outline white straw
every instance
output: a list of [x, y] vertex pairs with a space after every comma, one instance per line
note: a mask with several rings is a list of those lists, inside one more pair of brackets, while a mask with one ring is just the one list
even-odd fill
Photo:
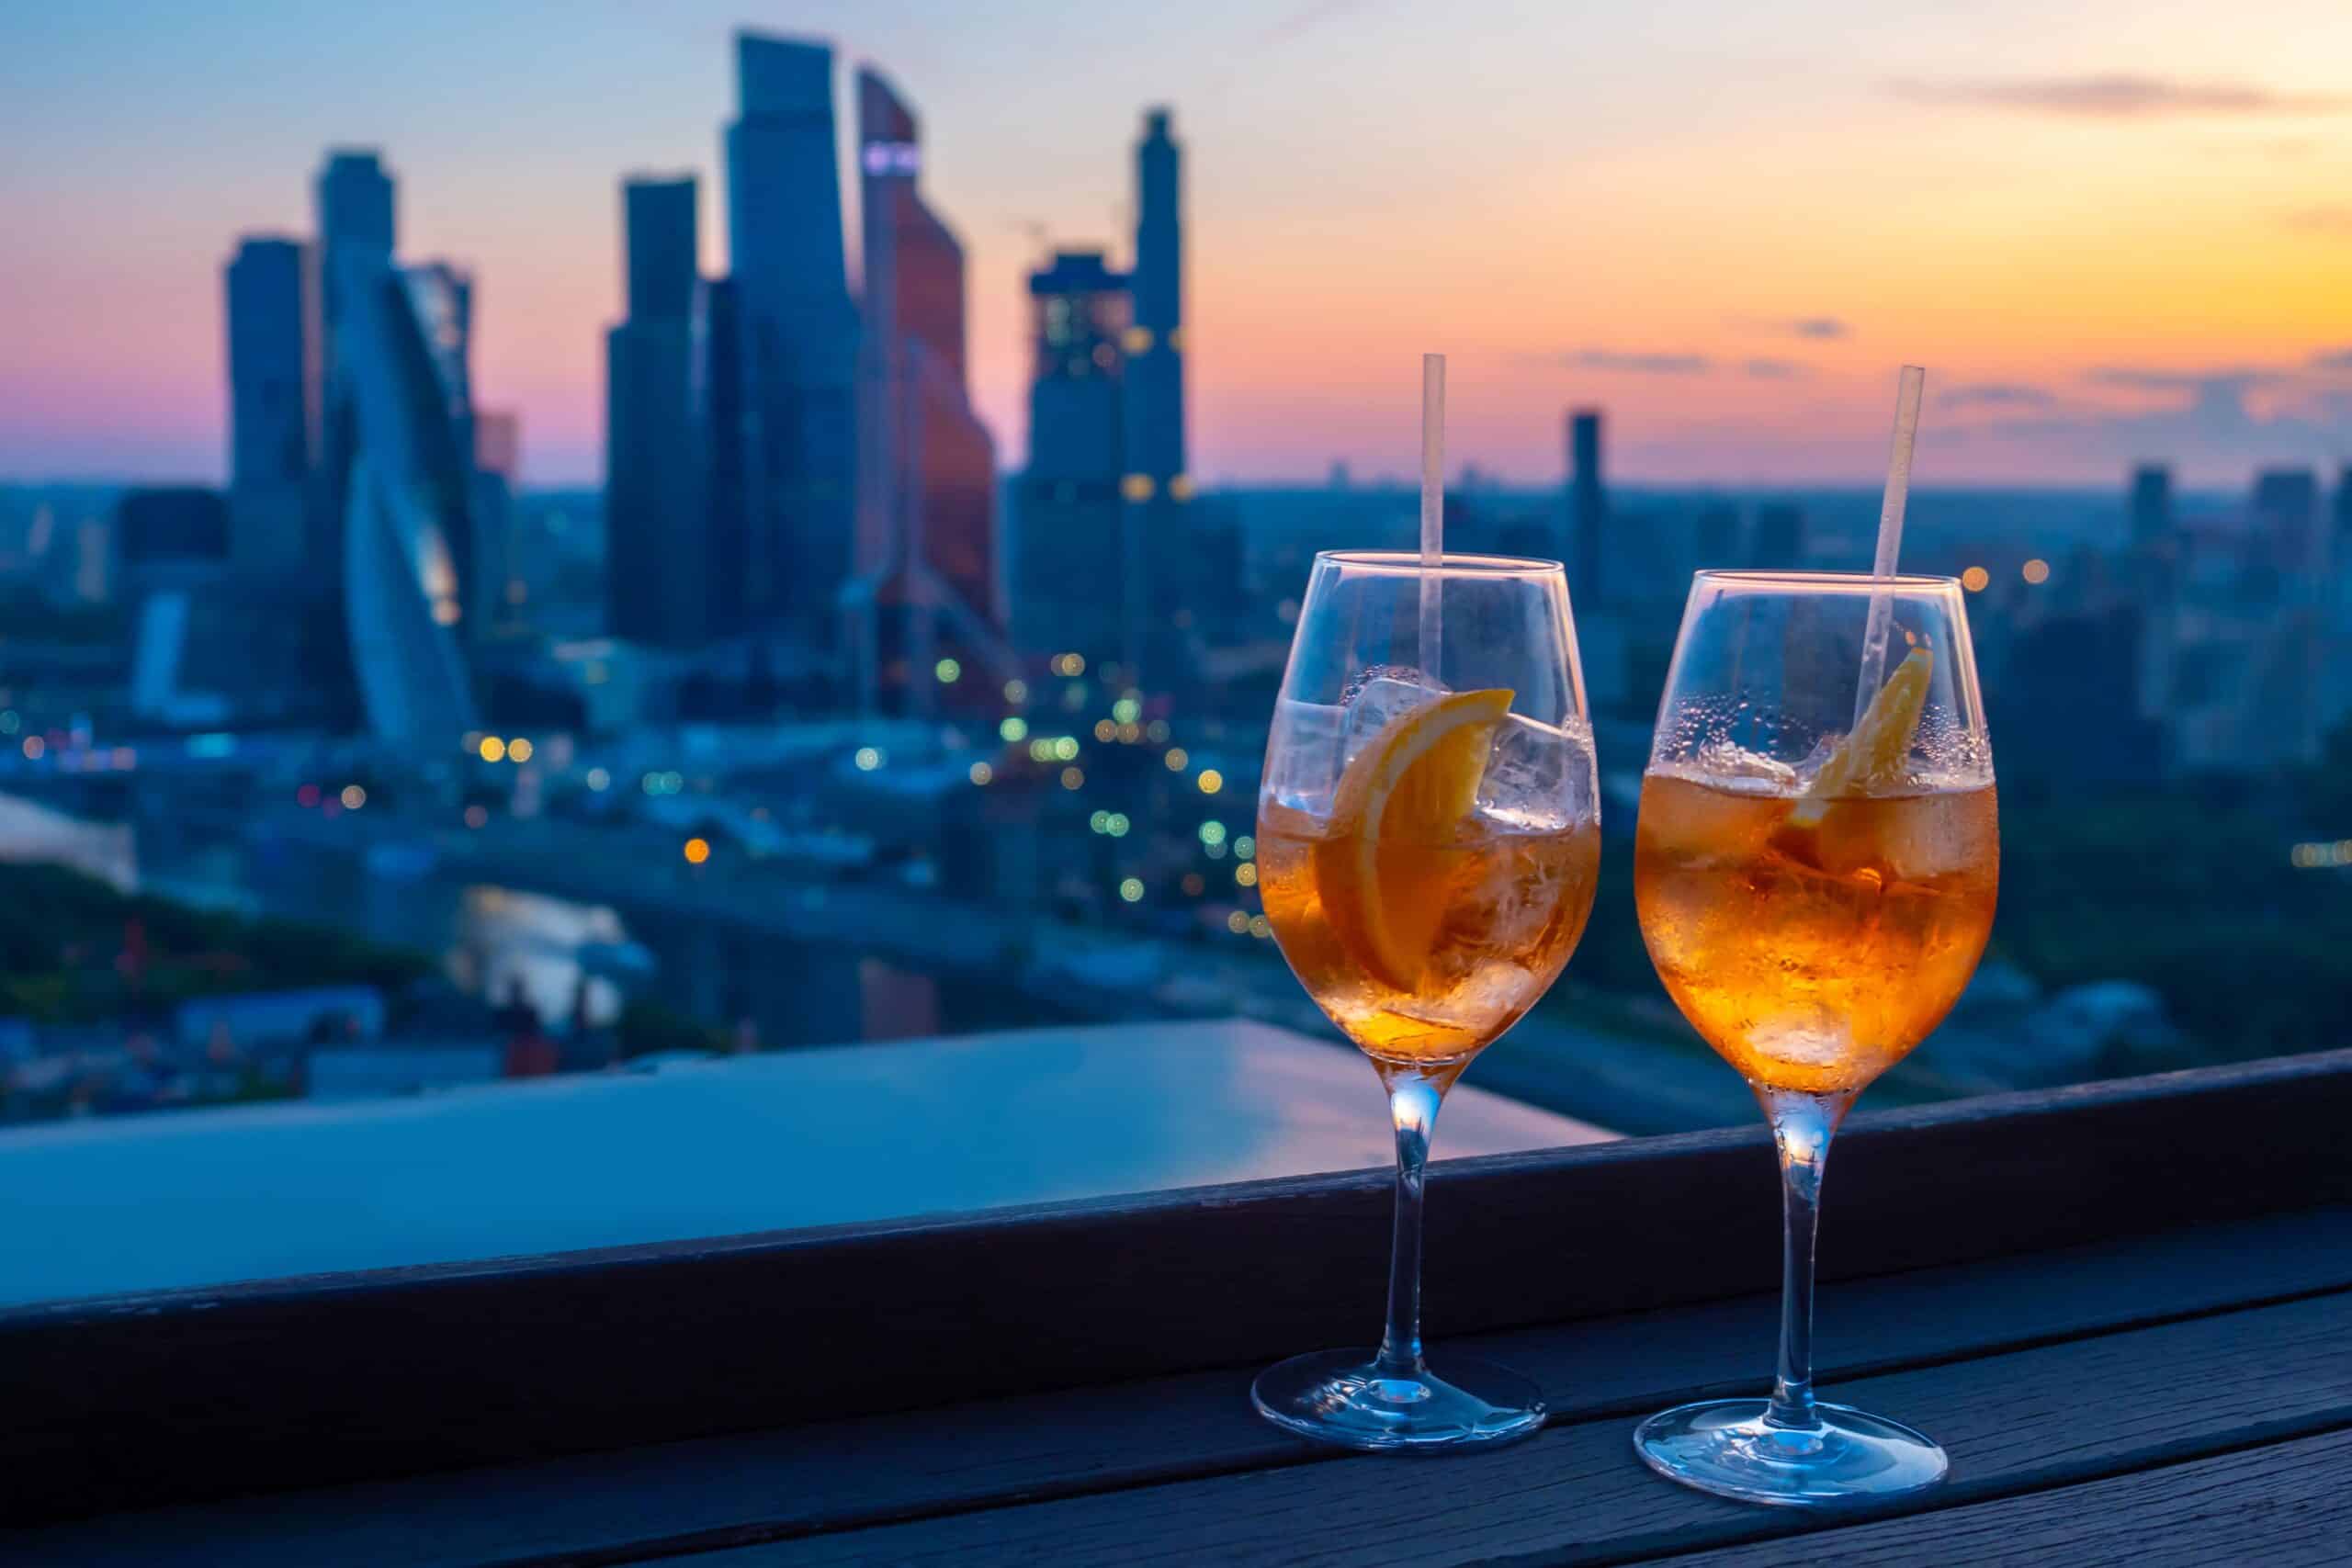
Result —
[[1873, 570], [1876, 583], [1869, 607], [1854, 712], [1854, 725], [1857, 729], [1883, 682], [1894, 601], [1888, 587], [1896, 571], [1926, 369], [1922, 367], [1907, 364], [1902, 367], [1888, 475], [1883, 503]]
[[1442, 648], [1442, 561], [1445, 359], [1442, 354], [1423, 355], [1422, 464], [1420, 511], [1420, 565], [1418, 662], [1425, 687], [1438, 688], [1437, 670]]

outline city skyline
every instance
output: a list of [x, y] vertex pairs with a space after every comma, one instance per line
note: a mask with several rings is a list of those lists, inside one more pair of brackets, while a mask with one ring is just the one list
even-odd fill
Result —
[[[1453, 355], [1453, 457], [1521, 482], [1558, 479], [1560, 410], [1574, 401], [1610, 409], [1612, 474], [1629, 482], [1866, 481], [1883, 458], [1887, 392], [1898, 359], [1933, 366], [1921, 482], [2111, 482], [2132, 458], [2170, 459], [2187, 484], [2237, 483], [2260, 464], [2335, 461], [2352, 447], [2352, 209], [2332, 198], [2352, 160], [2352, 103], [2306, 66], [2352, 27], [2337, 6], [2269, 6], [2275, 36], [2174, 17], [2054, 39], [2011, 4], [1949, 22], [1880, 19], [1843, 39], [1838, 70], [1792, 98], [1805, 62], [1760, 23], [1700, 4], [1657, 20], [1503, 19], [1474, 5], [1441, 37], [1391, 6], [1320, 4], [1273, 16], [1212, 5], [1193, 20], [1082, 18], [1035, 3], [977, 24], [907, 5], [612, 19], [572, 36], [510, 16], [487, 18], [458, 52], [262, 3], [243, 7], [268, 45], [197, 36], [169, 14], [53, 18], [1, 68], [0, 131], [42, 153], [0, 175], [8, 209], [44, 215], [1, 266], [0, 477], [220, 478], [227, 457], [219, 269], [244, 233], [303, 229], [307, 175], [331, 145], [379, 148], [401, 184], [402, 256], [458, 259], [481, 289], [476, 381], [484, 404], [520, 410], [526, 483], [594, 482], [601, 477], [602, 333], [622, 311], [614, 182], [638, 168], [679, 169], [718, 189], [720, 130], [735, 111], [724, 40], [735, 22], [834, 38], [838, 91], [859, 61], [879, 60], [924, 107], [931, 196], [968, 251], [973, 400], [1008, 470], [1026, 455], [1027, 276], [1051, 247], [1104, 246], [1127, 264], [1125, 191], [1103, 176], [1147, 105], [1171, 104], [1190, 143], [1193, 466], [1204, 483], [1409, 468], [1418, 352]], [[284, 88], [231, 110], [205, 98], [203, 83], [268, 67]], [[1800, 22], [1854, 30], [1862, 7], [1814, 0]], [[703, 204], [705, 271], [721, 270], [726, 228]]]

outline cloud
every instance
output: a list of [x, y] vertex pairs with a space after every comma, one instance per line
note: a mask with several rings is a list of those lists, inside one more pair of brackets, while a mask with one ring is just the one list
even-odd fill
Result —
[[1894, 96], [1918, 103], [1988, 107], [2095, 118], [2146, 118], [2179, 115], [2246, 115], [2341, 112], [2352, 108], [2352, 96], [2288, 92], [2244, 83], [2194, 82], [2125, 73], [2109, 73], [2074, 77], [1948, 79], [1896, 78], [1886, 85]]
[[1939, 407], [1950, 409], [1974, 407], [2041, 408], [2051, 406], [2057, 401], [2056, 394], [2046, 389], [2028, 384], [1996, 382], [1961, 385], [1945, 389], [1938, 399]]
[[2099, 367], [2089, 371], [2085, 378], [2098, 385], [2140, 391], [2201, 394], [2217, 391], [2239, 394], [2255, 388], [2274, 385], [2290, 378], [2290, 372], [2255, 367], [2235, 367], [2190, 370], [2126, 367]]
[[1286, 41], [1307, 33], [1350, 12], [1362, 8], [1366, 0], [1314, 0], [1279, 19], [1261, 35], [1258, 41], [1261, 46]]
[[1694, 377], [1726, 372], [1758, 379], [1796, 379], [1811, 375], [1810, 367], [1799, 362], [1780, 357], [1751, 357], [1736, 361], [1720, 361], [1705, 354], [1677, 352], [1641, 352], [1586, 347], [1544, 360], [1573, 368], [1645, 376]]
[[2289, 212], [2281, 216], [2281, 224], [2294, 232], [2352, 238], [2352, 205], [2338, 204], [2311, 207]]
[[1787, 329], [1800, 338], [1817, 340], [1841, 339], [1850, 335], [1852, 330], [1849, 323], [1836, 317], [1820, 316], [1797, 319], [1787, 323]]
[[1630, 352], [1594, 348], [1574, 350], [1562, 356], [1562, 363], [1572, 367], [1645, 375], [1679, 376], [1704, 374], [1713, 368], [1713, 362], [1704, 355], [1678, 353]]

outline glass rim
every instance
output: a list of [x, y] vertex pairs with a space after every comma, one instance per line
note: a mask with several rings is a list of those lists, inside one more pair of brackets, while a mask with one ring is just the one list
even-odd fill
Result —
[[[1547, 558], [1448, 551], [1441, 555], [1436, 570], [1439, 575], [1475, 577], [1533, 577], [1566, 572], [1562, 562]], [[1316, 552], [1315, 562], [1406, 575], [1419, 575], [1426, 570], [1418, 550], [1329, 549]]]
[[1902, 572], [1884, 579], [1867, 572], [1821, 572], [1792, 570], [1729, 569], [1702, 569], [1693, 572], [1693, 582], [1706, 581], [1741, 588], [1802, 590], [1820, 592], [1865, 592], [1888, 588], [1911, 591], [1957, 589], [1964, 586], [1957, 576]]

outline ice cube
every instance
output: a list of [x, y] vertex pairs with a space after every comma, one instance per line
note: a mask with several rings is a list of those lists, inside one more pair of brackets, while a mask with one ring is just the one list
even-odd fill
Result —
[[[1708, 783], [1736, 782], [1767, 786], [1763, 793], [1794, 794], [1808, 773], [1803, 765], [1794, 768], [1773, 758], [1747, 750], [1731, 741], [1718, 739], [1702, 745], [1694, 761]], [[1816, 772], [1819, 761], [1808, 758]]]
[[1477, 798], [1479, 809], [1487, 818], [1521, 829], [1555, 829], [1589, 819], [1594, 813], [1596, 786], [1593, 750], [1589, 736], [1580, 729], [1551, 726], [1519, 715], [1509, 715], [1499, 728]]
[[1378, 732], [1393, 719], [1442, 695], [1443, 688], [1423, 683], [1419, 672], [1405, 667], [1375, 666], [1363, 671], [1342, 693], [1341, 728], [1342, 765], [1351, 762]]

